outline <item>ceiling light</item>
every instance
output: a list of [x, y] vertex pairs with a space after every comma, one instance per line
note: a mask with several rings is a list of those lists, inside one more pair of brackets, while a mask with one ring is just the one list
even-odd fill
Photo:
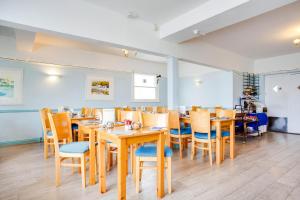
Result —
[[194, 32], [193, 33], [196, 35], [197, 35], [201, 32], [197, 29], [196, 29], [192, 31]]
[[296, 46], [300, 46], [300, 39], [298, 38], [297, 40], [296, 38], [293, 42]]
[[127, 16], [127, 17], [131, 19], [135, 19], [139, 17], [139, 16], [136, 12], [132, 11], [130, 11]]
[[129, 55], [129, 51], [126, 49], [122, 49], [122, 51], [125, 57], [128, 57]]

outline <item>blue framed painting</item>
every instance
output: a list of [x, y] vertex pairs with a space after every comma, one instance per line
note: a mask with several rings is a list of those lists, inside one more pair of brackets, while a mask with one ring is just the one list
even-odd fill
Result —
[[13, 105], [22, 104], [22, 99], [23, 79], [23, 70], [21, 69], [0, 68], [0, 105]]

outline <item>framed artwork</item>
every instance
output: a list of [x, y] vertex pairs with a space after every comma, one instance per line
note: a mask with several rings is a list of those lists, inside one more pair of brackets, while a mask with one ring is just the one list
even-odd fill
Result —
[[89, 100], [113, 100], [114, 98], [114, 82], [112, 77], [101, 77], [91, 76], [87, 76], [86, 81], [86, 99]]
[[0, 105], [14, 105], [21, 104], [22, 102], [23, 79], [23, 71], [22, 69], [18, 69], [0, 68]]

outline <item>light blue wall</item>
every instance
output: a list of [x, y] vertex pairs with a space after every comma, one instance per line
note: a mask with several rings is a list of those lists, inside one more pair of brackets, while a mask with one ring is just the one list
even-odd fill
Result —
[[[180, 105], [189, 106], [195, 105], [199, 105], [203, 107], [207, 107], [209, 108], [217, 106], [215, 105], [220, 105], [225, 108], [233, 108], [233, 76], [232, 72], [222, 71], [219, 72], [215, 72], [204, 75], [200, 77], [184, 77], [180, 78]], [[195, 81], [197, 78], [203, 82], [198, 86], [196, 86]]]
[[[165, 77], [160, 82], [160, 103], [140, 103], [132, 102], [131, 96], [132, 78], [132, 73], [126, 72], [120, 72], [81, 68], [61, 68], [59, 69], [62, 75], [56, 82], [50, 82], [47, 75], [44, 73], [52, 68], [28, 63], [13, 61], [6, 61], [0, 60], [0, 68], [9, 68], [14, 67], [23, 69], [23, 105], [7, 106], [0, 106], [0, 143], [24, 140], [30, 140], [34, 138], [39, 138], [42, 134], [40, 119], [37, 110], [43, 107], [49, 107], [55, 109], [63, 105], [69, 106], [73, 108], [80, 108], [84, 106], [92, 107], [109, 108], [118, 106], [161, 105], [167, 105], [167, 82]], [[86, 75], [95, 75], [113, 77], [114, 79], [114, 101], [89, 101], [85, 100], [85, 81]]]

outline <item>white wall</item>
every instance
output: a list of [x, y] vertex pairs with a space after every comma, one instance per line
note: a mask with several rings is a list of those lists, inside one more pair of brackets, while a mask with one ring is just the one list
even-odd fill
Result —
[[[218, 70], [204, 66], [186, 63], [180, 63], [179, 65], [180, 87], [179, 85], [180, 101], [180, 105], [189, 106], [195, 105], [199, 105], [203, 107], [215, 107], [216, 105], [220, 105], [226, 108], [232, 108], [234, 103], [233, 100], [233, 73], [229, 71]], [[198, 86], [196, 85], [195, 80], [200, 80], [203, 82]]]
[[[288, 132], [295, 133], [300, 133], [300, 127], [299, 125], [300, 119], [299, 115], [300, 111], [300, 89], [297, 88], [300, 86], [300, 74], [280, 74], [276, 75], [267, 75], [265, 78], [265, 102], [268, 109], [268, 115], [274, 117], [288, 117]], [[278, 92], [276, 92], [272, 89], [277, 85], [283, 88]]]
[[281, 70], [287, 70], [300, 69], [300, 53], [294, 53], [296, 54], [291, 54], [274, 57], [267, 58], [255, 60], [254, 65], [254, 72], [257, 73], [264, 73], [273, 72]]

